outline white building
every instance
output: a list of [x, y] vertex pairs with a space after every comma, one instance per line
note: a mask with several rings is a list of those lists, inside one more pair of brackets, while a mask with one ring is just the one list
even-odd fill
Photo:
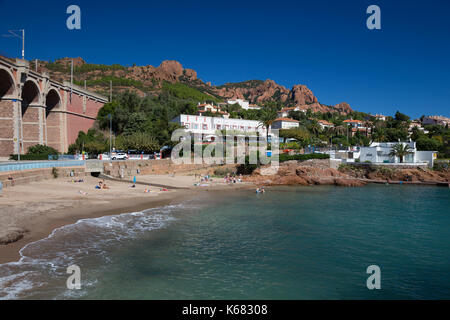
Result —
[[244, 100], [240, 99], [235, 99], [231, 100], [228, 100], [227, 102], [229, 105], [238, 104], [240, 105], [240, 107], [247, 110], [249, 107], [249, 101]]
[[235, 99], [231, 100], [229, 100], [226, 102], [230, 105], [237, 104], [243, 109], [248, 110], [257, 110], [261, 109], [260, 107], [254, 104], [250, 104], [249, 101], [240, 99]]
[[272, 125], [272, 129], [285, 129], [298, 128], [299, 126], [299, 121], [293, 119], [287, 118], [277, 118], [279, 119], [275, 119]]
[[218, 131], [224, 130], [231, 131], [236, 131], [246, 133], [251, 133], [258, 132], [262, 135], [266, 135], [266, 129], [261, 124], [261, 122], [253, 120], [236, 119], [217, 117], [210, 117], [191, 115], [186, 115], [182, 114], [172, 120], [172, 122], [178, 123], [186, 128], [186, 131], [196, 134], [213, 135]]
[[306, 113], [306, 110], [299, 107], [288, 107], [290, 108], [285, 108], [281, 109], [278, 113], [278, 117], [283, 118], [284, 118], [288, 117], [290, 112], [293, 111], [303, 111], [301, 112]]
[[326, 128], [333, 128], [334, 126], [335, 125], [325, 120], [318, 120], [318, 124], [319, 124], [322, 130], [324, 130]]
[[383, 163], [387, 164], [391, 163], [399, 164], [400, 162], [399, 157], [391, 156], [390, 153], [392, 149], [395, 145], [400, 144], [409, 146], [411, 153], [403, 157], [403, 164], [426, 164], [430, 167], [433, 167], [434, 161], [437, 157], [437, 151], [417, 151], [415, 142], [385, 142], [381, 143], [377, 142], [373, 142], [369, 147], [361, 147], [360, 162], [365, 162], [369, 161], [372, 163]]
[[449, 118], [442, 116], [428, 116], [423, 118], [422, 123], [424, 125], [441, 125], [443, 126], [450, 125], [450, 118]]

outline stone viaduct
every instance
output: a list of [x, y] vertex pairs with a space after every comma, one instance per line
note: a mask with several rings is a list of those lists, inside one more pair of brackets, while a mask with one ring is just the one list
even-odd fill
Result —
[[87, 131], [93, 125], [100, 108], [108, 101], [106, 97], [93, 93], [75, 85], [71, 86], [70, 82], [59, 83], [50, 79], [48, 73], [38, 73], [31, 70], [28, 61], [19, 59], [13, 60], [0, 57], [0, 157], [7, 157], [12, 154], [25, 153], [29, 147], [38, 144], [48, 145], [62, 152], [67, 152], [69, 145], [76, 141], [79, 131]]

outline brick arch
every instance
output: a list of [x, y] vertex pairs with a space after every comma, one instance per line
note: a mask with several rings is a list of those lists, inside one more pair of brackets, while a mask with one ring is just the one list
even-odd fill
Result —
[[9, 70], [0, 67], [0, 99], [4, 97], [5, 96], [9, 96], [14, 94], [15, 88], [15, 84], [13, 76], [10, 72]]
[[41, 92], [38, 83], [33, 79], [27, 79], [22, 88], [21, 96], [22, 100], [21, 105], [22, 119], [21, 123], [22, 127], [23, 151], [26, 152], [28, 148], [37, 144], [42, 144], [43, 142], [41, 137], [42, 117], [42, 111], [43, 107], [41, 103]]
[[16, 85], [12, 74], [9, 69], [4, 68], [0, 66], [0, 153], [3, 155], [9, 155], [15, 153], [14, 146], [13, 138], [16, 131], [14, 125], [14, 115], [15, 103], [10, 99], [14, 97], [16, 89]]
[[62, 100], [58, 90], [51, 88], [47, 93], [45, 97], [45, 119], [46, 117], [45, 126], [45, 134], [47, 145], [52, 147], [58, 150], [61, 150], [61, 128], [62, 122], [61, 117], [61, 113], [54, 111], [61, 106]]

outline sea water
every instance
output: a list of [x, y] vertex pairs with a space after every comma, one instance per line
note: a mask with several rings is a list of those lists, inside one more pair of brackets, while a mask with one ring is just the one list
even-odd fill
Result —
[[[77, 223], [56, 230], [47, 238], [28, 245], [21, 251], [21, 262], [0, 265], [0, 299], [450, 299], [450, 189], [437, 187], [372, 185], [360, 188], [320, 187], [280, 187], [267, 189], [266, 194], [257, 194], [253, 191], [207, 192], [203, 196], [175, 205], [152, 209], [141, 212], [81, 220]], [[67, 290], [67, 268], [71, 265], [79, 266], [81, 273], [81, 290]], [[367, 268], [372, 265], [380, 266], [381, 274], [381, 290], [367, 289]]]

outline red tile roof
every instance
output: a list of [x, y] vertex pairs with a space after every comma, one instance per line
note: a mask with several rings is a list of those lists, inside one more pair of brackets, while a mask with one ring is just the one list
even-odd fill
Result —
[[274, 120], [274, 122], [283, 121], [290, 122], [294, 122], [298, 123], [299, 121], [289, 118], [278, 118]]

